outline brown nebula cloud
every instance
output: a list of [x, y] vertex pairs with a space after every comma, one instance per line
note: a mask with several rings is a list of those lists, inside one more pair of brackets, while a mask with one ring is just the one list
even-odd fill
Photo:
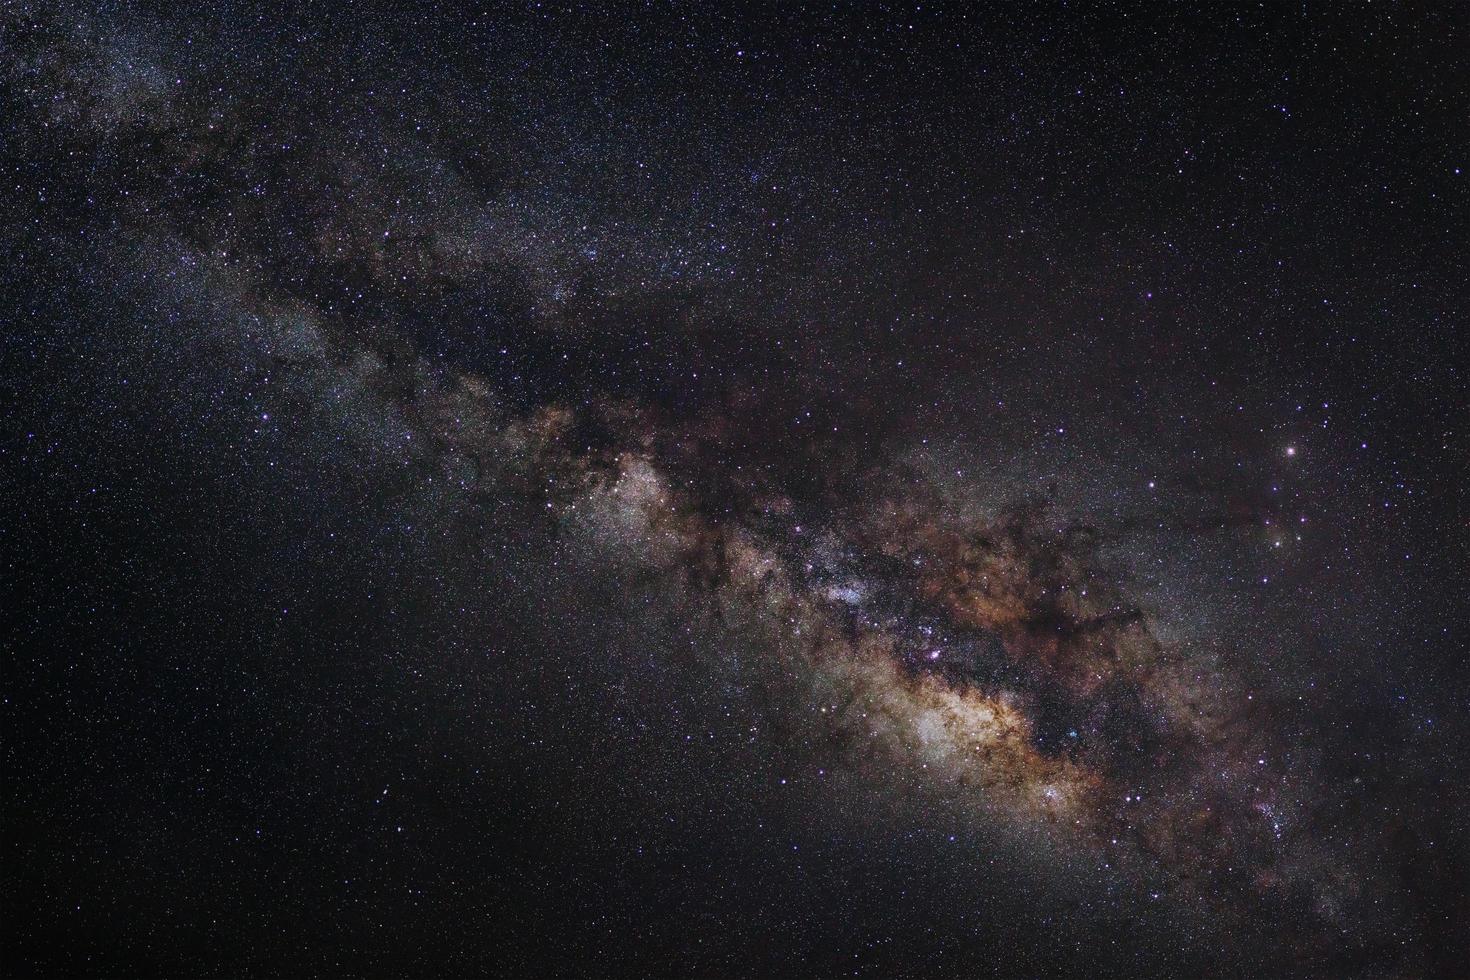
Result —
[[[1053, 835], [1058, 847], [1079, 846], [1220, 914], [1238, 914], [1242, 892], [1261, 908], [1292, 908], [1329, 919], [1339, 890], [1355, 890], [1349, 870], [1297, 852], [1284, 828], [1291, 805], [1275, 800], [1246, 698], [1212, 668], [1161, 641], [1102, 560], [1098, 530], [1070, 523], [1043, 500], [1023, 500], [988, 518], [949, 513], [939, 491], [899, 464], [866, 465], [850, 498], [828, 484], [817, 501], [781, 492], [760, 468], [751, 479], [707, 472], [689, 476], [690, 465], [715, 469], [725, 447], [704, 443], [698, 419], [686, 431], [672, 427], [663, 410], [612, 399], [583, 410], [548, 404], [500, 430], [493, 445], [511, 448], [524, 491], [545, 495], [548, 519], [589, 522], [611, 546], [651, 552], [656, 565], [719, 604], [734, 603], [764, 621], [775, 638], [774, 665], [806, 676], [827, 701], [795, 728], [810, 737], [845, 746], [852, 766], [895, 789], [914, 778], [944, 789], [957, 806], [1023, 834]], [[480, 436], [445, 435], [447, 448], [470, 455], [488, 451]], [[437, 415], [462, 419], [471, 413], [459, 402]], [[699, 486], [720, 486], [715, 500], [699, 497]], [[600, 449], [588, 450], [587, 432], [600, 432]], [[672, 460], [660, 458], [660, 446], [676, 446]]]

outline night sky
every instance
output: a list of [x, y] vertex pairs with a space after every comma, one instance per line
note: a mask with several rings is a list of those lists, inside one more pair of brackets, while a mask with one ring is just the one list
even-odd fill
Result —
[[0, 3], [0, 937], [5, 977], [1466, 977], [1470, 941], [1470, 8], [1458, 4], [646, 5], [98, 4]]

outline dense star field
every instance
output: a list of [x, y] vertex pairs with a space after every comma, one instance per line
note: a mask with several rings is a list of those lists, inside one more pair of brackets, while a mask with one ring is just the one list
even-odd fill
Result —
[[1470, 9], [1457, 5], [775, 5], [499, 6], [6, 3], [0, 6], [0, 583], [4, 667], [0, 961], [5, 977], [1463, 977], [1470, 961], [1470, 378]]

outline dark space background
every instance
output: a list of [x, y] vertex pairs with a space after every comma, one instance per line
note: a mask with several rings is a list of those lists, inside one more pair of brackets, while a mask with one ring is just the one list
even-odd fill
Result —
[[1470, 956], [1469, 611], [1470, 13], [1460, 5], [648, 5], [4, 4], [0, 7], [0, 521], [3, 744], [0, 963], [6, 977], [587, 976], [1017, 976], [1457, 977]]

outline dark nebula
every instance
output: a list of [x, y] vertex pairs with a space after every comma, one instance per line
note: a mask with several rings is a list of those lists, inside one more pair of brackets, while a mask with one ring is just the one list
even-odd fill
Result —
[[1461, 977], [1470, 958], [1470, 669], [1466, 661], [1470, 459], [1470, 19], [1462, 8], [778, 5], [498, 6], [15, 4], [0, 9], [4, 429], [3, 974], [18, 977], [576, 976]]

